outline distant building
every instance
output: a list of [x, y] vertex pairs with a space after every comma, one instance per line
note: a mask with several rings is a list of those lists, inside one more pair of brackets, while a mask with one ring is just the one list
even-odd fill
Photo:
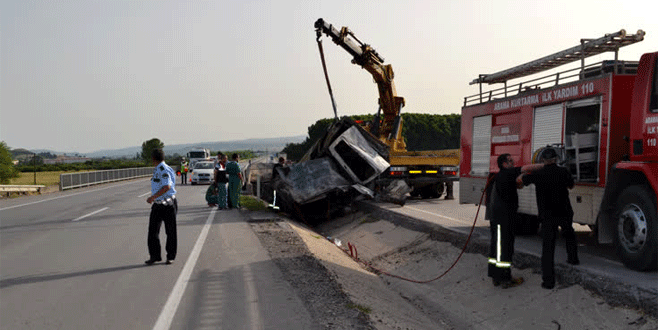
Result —
[[91, 158], [83, 157], [65, 156], [59, 155], [54, 159], [45, 159], [43, 160], [44, 164], [63, 164], [82, 163], [92, 160]]

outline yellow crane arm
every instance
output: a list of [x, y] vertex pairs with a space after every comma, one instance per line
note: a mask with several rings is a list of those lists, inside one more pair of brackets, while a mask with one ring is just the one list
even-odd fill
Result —
[[401, 108], [404, 106], [404, 97], [397, 96], [393, 80], [394, 76], [393, 70], [390, 64], [384, 64], [384, 59], [370, 45], [362, 43], [347, 27], [343, 27], [339, 30], [322, 19], [318, 19], [315, 24], [318, 39], [323, 33], [332, 38], [333, 42], [340, 46], [353, 56], [352, 63], [359, 65], [371, 74], [378, 87], [379, 97], [379, 106], [383, 113], [382, 124], [377, 133], [379, 139], [386, 143], [394, 150], [405, 150], [404, 140], [401, 136], [401, 129], [402, 121], [400, 115]]

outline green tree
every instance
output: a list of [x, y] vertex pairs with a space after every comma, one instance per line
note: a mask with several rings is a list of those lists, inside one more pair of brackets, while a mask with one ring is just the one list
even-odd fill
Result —
[[147, 164], [151, 164], [151, 154], [153, 150], [158, 149], [163, 149], [164, 147], [164, 143], [159, 140], [160, 139], [154, 138], [153, 139], [146, 141], [142, 143], [142, 150], [141, 157], [143, 161]]
[[[407, 145], [407, 150], [414, 151], [432, 150], [455, 149], [459, 148], [461, 117], [459, 114], [450, 114], [446, 115], [430, 114], [405, 113], [401, 114], [403, 119], [402, 134]], [[308, 136], [304, 142], [298, 144], [294, 143], [290, 143], [281, 151], [287, 153], [288, 159], [295, 161], [300, 159], [326, 131], [328, 127], [332, 124], [334, 119], [321, 119], [308, 128]], [[374, 115], [353, 115], [352, 119], [367, 122], [373, 120]]]
[[10, 152], [10, 149], [3, 140], [0, 143], [0, 184], [8, 184], [12, 178], [17, 178], [19, 175], [19, 173], [14, 166], [12, 160]]

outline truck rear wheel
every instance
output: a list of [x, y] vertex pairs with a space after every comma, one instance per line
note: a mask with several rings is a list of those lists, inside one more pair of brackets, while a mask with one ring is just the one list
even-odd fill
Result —
[[444, 187], [443, 183], [436, 183], [438, 184], [433, 184], [426, 186], [422, 188], [421, 193], [422, 198], [426, 199], [429, 198], [440, 198], [443, 193]]
[[658, 258], [658, 234], [656, 210], [656, 206], [650, 196], [654, 196], [648, 189], [640, 186], [630, 186], [623, 190], [617, 203], [617, 208], [615, 213], [616, 225], [616, 246], [618, 254], [623, 263], [629, 268], [641, 271], [656, 269]]

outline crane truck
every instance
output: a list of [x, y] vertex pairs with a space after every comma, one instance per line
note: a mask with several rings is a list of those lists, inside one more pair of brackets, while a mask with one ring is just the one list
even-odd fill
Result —
[[[497, 170], [496, 157], [508, 152], [519, 166], [531, 163], [539, 150], [548, 146], [558, 149], [564, 166], [568, 167], [577, 183], [569, 195], [574, 212], [574, 222], [589, 226], [596, 235], [599, 243], [614, 244], [620, 259], [629, 268], [637, 270], [655, 269], [658, 261], [658, 219], [656, 211], [658, 198], [658, 52], [643, 54], [639, 61], [622, 61], [618, 59], [619, 48], [644, 40], [645, 33], [641, 30], [634, 35], [623, 30], [595, 39], [582, 39], [579, 45], [500, 72], [480, 75], [470, 83], [479, 85], [479, 93], [464, 98], [461, 126], [460, 203], [478, 203], [488, 177]], [[519, 190], [519, 216], [532, 233], [537, 231], [538, 217], [534, 185]], [[614, 59], [585, 65], [585, 58], [613, 51]], [[562, 71], [558, 69], [537, 78], [535, 74], [580, 60], [580, 66]], [[482, 91], [483, 84], [503, 84], [503, 87]], [[507, 81], [523, 77], [524, 81], [512, 84]]]
[[393, 79], [394, 75], [391, 64], [384, 64], [384, 60], [371, 45], [362, 43], [347, 27], [337, 28], [322, 19], [318, 19], [315, 24], [318, 41], [323, 33], [330, 37], [334, 43], [346, 50], [353, 57], [352, 63], [360, 66], [371, 74], [378, 88], [379, 94], [379, 109], [372, 122], [362, 125], [368, 132], [390, 147], [389, 162], [391, 166], [376, 182], [379, 186], [387, 186], [391, 181], [403, 179], [412, 189], [411, 195], [426, 198], [439, 198], [448, 184], [448, 197], [452, 198], [452, 182], [459, 180], [458, 174], [459, 154], [459, 149], [430, 151], [408, 151], [402, 133], [402, 127], [403, 121], [400, 113], [405, 104], [404, 98], [397, 95]]

